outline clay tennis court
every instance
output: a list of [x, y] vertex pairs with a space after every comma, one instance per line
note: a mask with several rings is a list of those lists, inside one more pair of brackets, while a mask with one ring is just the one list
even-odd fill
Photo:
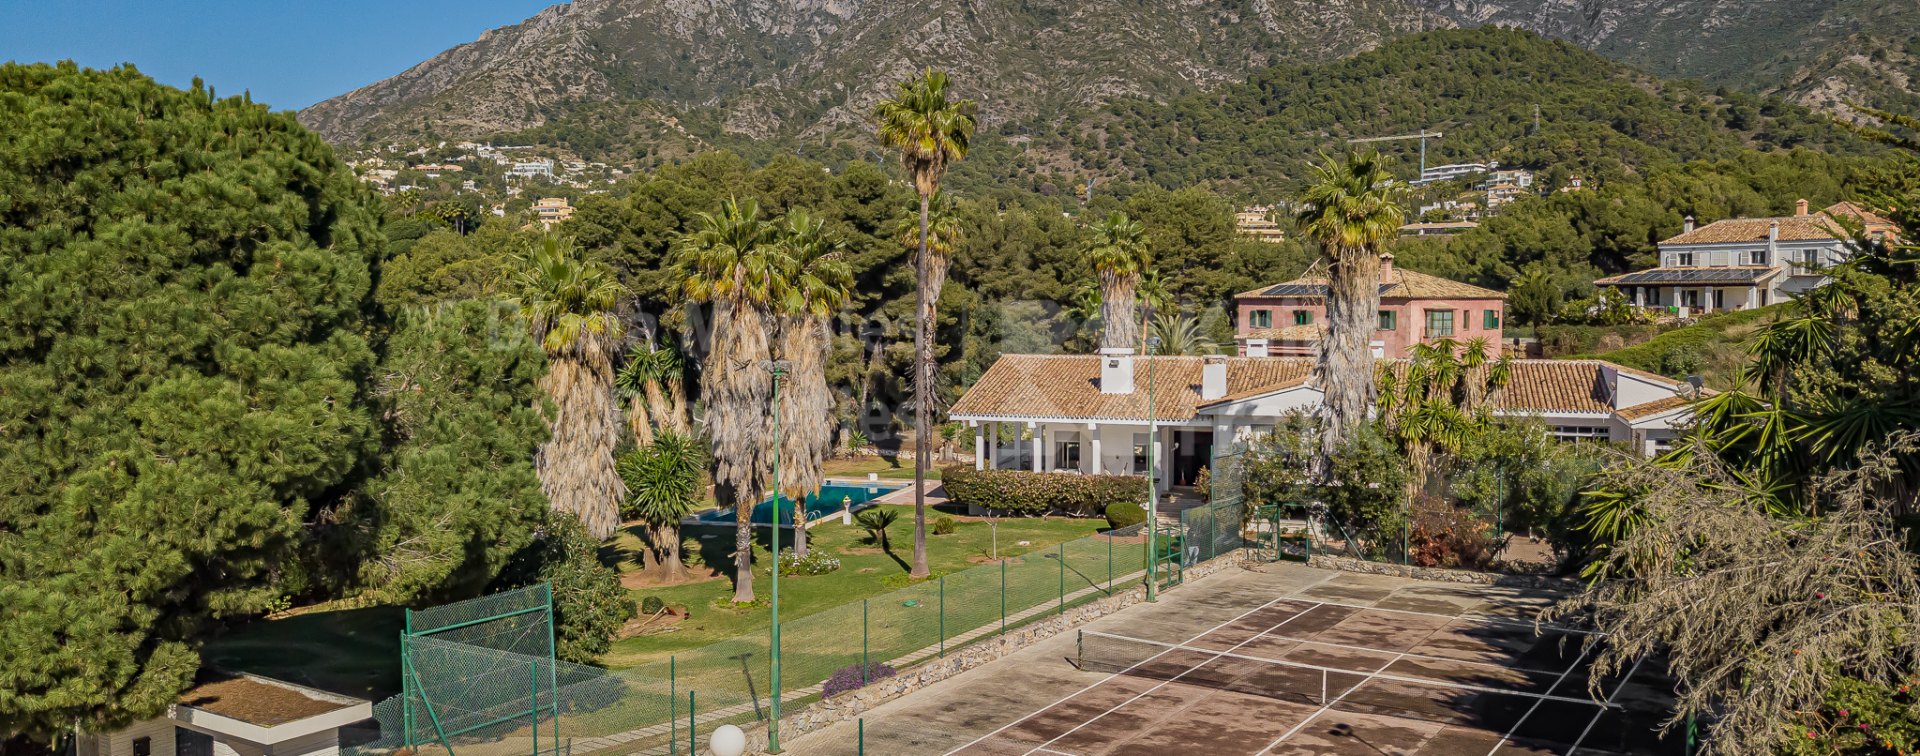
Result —
[[1671, 682], [1651, 664], [1600, 684], [1605, 705], [1592, 699], [1585, 632], [1572, 628], [1536, 630], [1532, 617], [1555, 597], [1544, 592], [1438, 583], [1275, 565], [1217, 575], [1167, 593], [1160, 604], [1133, 607], [1059, 638], [875, 710], [867, 721], [868, 753], [1090, 756], [1098, 754], [1356, 754], [1360, 755], [1679, 754], [1685, 749], [1679, 738], [1659, 739], [1657, 729], [1670, 702]]

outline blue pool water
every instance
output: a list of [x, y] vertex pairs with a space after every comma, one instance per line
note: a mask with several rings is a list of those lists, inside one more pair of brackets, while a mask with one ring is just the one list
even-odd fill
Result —
[[[849, 484], [841, 483], [829, 483], [805, 499], [806, 520], [810, 522], [826, 516], [837, 515], [846, 507], [856, 511], [865, 503], [906, 486], [877, 483]], [[736, 521], [731, 509], [713, 509], [702, 512], [691, 518], [696, 524], [733, 525]], [[767, 526], [773, 521], [774, 499], [770, 498], [755, 506], [752, 513], [752, 523], [757, 526]], [[782, 496], [779, 499], [779, 520], [782, 527], [792, 527], [795, 509], [792, 499]]]

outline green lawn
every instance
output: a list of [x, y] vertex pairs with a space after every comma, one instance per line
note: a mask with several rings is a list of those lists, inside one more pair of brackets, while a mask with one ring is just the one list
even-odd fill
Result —
[[403, 628], [403, 609], [391, 605], [364, 608], [306, 612], [283, 618], [256, 620], [233, 628], [209, 641], [202, 653], [205, 663], [231, 671], [252, 673], [375, 701], [399, 692], [398, 638]]
[[[830, 459], [825, 461], [824, 470], [825, 476], [862, 479], [869, 473], [877, 474], [881, 479], [894, 480], [912, 480], [914, 476], [914, 468], [912, 461], [881, 457], [862, 457], [850, 459]], [[932, 480], [940, 479], [939, 464], [929, 465], [928, 478]]]
[[[912, 553], [912, 507], [887, 505], [900, 514], [890, 531], [891, 555], [866, 542], [866, 533], [857, 526], [842, 526], [837, 519], [810, 528], [810, 544], [843, 561], [840, 570], [823, 576], [786, 576], [781, 579], [782, 622], [898, 589], [908, 570]], [[616, 669], [664, 659], [670, 654], [750, 633], [766, 631], [770, 625], [769, 610], [763, 606], [739, 610], [724, 608], [733, 591], [730, 578], [696, 583], [631, 591], [636, 602], [651, 594], [670, 604], [688, 606], [692, 615], [673, 632], [618, 640], [602, 663]], [[1019, 555], [1092, 534], [1105, 527], [1104, 520], [1064, 518], [1002, 518], [998, 527], [998, 552], [1001, 557]], [[987, 521], [956, 517], [955, 533], [928, 537], [929, 565], [936, 575], [954, 573], [990, 560], [995, 537]], [[719, 564], [732, 547], [732, 529], [702, 528], [682, 531], [700, 540], [709, 563]], [[767, 570], [757, 563], [755, 586], [758, 597], [766, 599], [770, 586]], [[639, 546], [636, 536], [628, 532], [618, 538], [623, 552]], [[622, 569], [633, 570], [636, 565], [626, 560]], [[939, 513], [929, 512], [929, 528]], [[761, 545], [766, 544], [766, 530], [760, 530]], [[730, 575], [731, 562], [720, 566]]]

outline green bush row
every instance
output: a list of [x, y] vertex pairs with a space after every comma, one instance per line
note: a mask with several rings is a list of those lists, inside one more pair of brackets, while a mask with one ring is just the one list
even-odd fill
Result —
[[960, 504], [1014, 514], [1030, 516], [1057, 514], [1087, 517], [1101, 516], [1110, 502], [1144, 500], [1147, 490], [1144, 478], [1131, 476], [1043, 473], [1015, 470], [977, 470], [964, 466], [950, 466], [942, 469], [942, 484], [950, 500]]

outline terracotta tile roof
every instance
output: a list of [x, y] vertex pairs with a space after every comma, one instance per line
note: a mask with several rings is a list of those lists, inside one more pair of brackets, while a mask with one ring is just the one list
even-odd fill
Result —
[[1822, 212], [1803, 216], [1793, 216], [1728, 219], [1717, 221], [1665, 240], [1660, 244], [1700, 244], [1762, 242], [1767, 241], [1772, 224], [1779, 223], [1779, 241], [1834, 240], [1845, 237], [1840, 226]]
[[1310, 324], [1308, 325], [1294, 325], [1278, 328], [1252, 329], [1238, 338], [1267, 339], [1271, 341], [1318, 341], [1324, 337], [1326, 329], [1323, 324]]
[[1722, 284], [1729, 285], [1753, 285], [1767, 280], [1780, 273], [1782, 269], [1769, 266], [1664, 266], [1596, 279], [1595, 285], [1608, 285], [1689, 286]]
[[1841, 201], [1824, 209], [1822, 213], [1833, 217], [1845, 216], [1850, 217], [1860, 224], [1868, 226], [1883, 225], [1892, 225], [1892, 221], [1868, 209], [1850, 201]]
[[[1501, 292], [1415, 271], [1405, 269], [1395, 266], [1380, 288], [1380, 297], [1390, 299], [1504, 299], [1505, 295]], [[1236, 298], [1298, 297], [1319, 298], [1326, 296], [1327, 278], [1323, 273], [1310, 271], [1307, 275], [1290, 281], [1238, 294]]]
[[[1146, 412], [1147, 363], [1143, 357], [1135, 360], [1135, 393], [1124, 395], [1099, 394], [1100, 357], [1091, 355], [1003, 355], [949, 411], [951, 416], [992, 416], [1047, 418], [1145, 420]], [[1228, 358], [1228, 392], [1220, 400], [1202, 401], [1199, 397], [1202, 357], [1164, 357], [1155, 359], [1154, 416], [1161, 421], [1191, 420], [1202, 407], [1250, 398], [1306, 384], [1315, 360], [1295, 357]], [[1513, 359], [1510, 383], [1493, 398], [1495, 408], [1510, 412], [1553, 412], [1612, 413], [1601, 367], [1612, 367], [1620, 373], [1675, 387], [1681, 381], [1598, 360]], [[1382, 370], [1403, 370], [1407, 360], [1381, 360]]]
[[[1099, 389], [1101, 358], [1096, 355], [1012, 355], [1002, 355], [949, 411], [949, 416], [988, 416], [1089, 419], [1146, 419], [1150, 369], [1154, 400], [1152, 412], [1158, 421], [1179, 421], [1192, 419], [1201, 403], [1200, 390], [1203, 357], [1134, 358], [1134, 392], [1127, 394], [1102, 394]], [[1312, 365], [1311, 360], [1232, 357], [1227, 359], [1227, 395], [1257, 395], [1304, 382]]]
[[1686, 406], [1692, 402], [1691, 398], [1676, 395], [1674, 396], [1640, 404], [1618, 410], [1617, 413], [1621, 418], [1630, 422]]

